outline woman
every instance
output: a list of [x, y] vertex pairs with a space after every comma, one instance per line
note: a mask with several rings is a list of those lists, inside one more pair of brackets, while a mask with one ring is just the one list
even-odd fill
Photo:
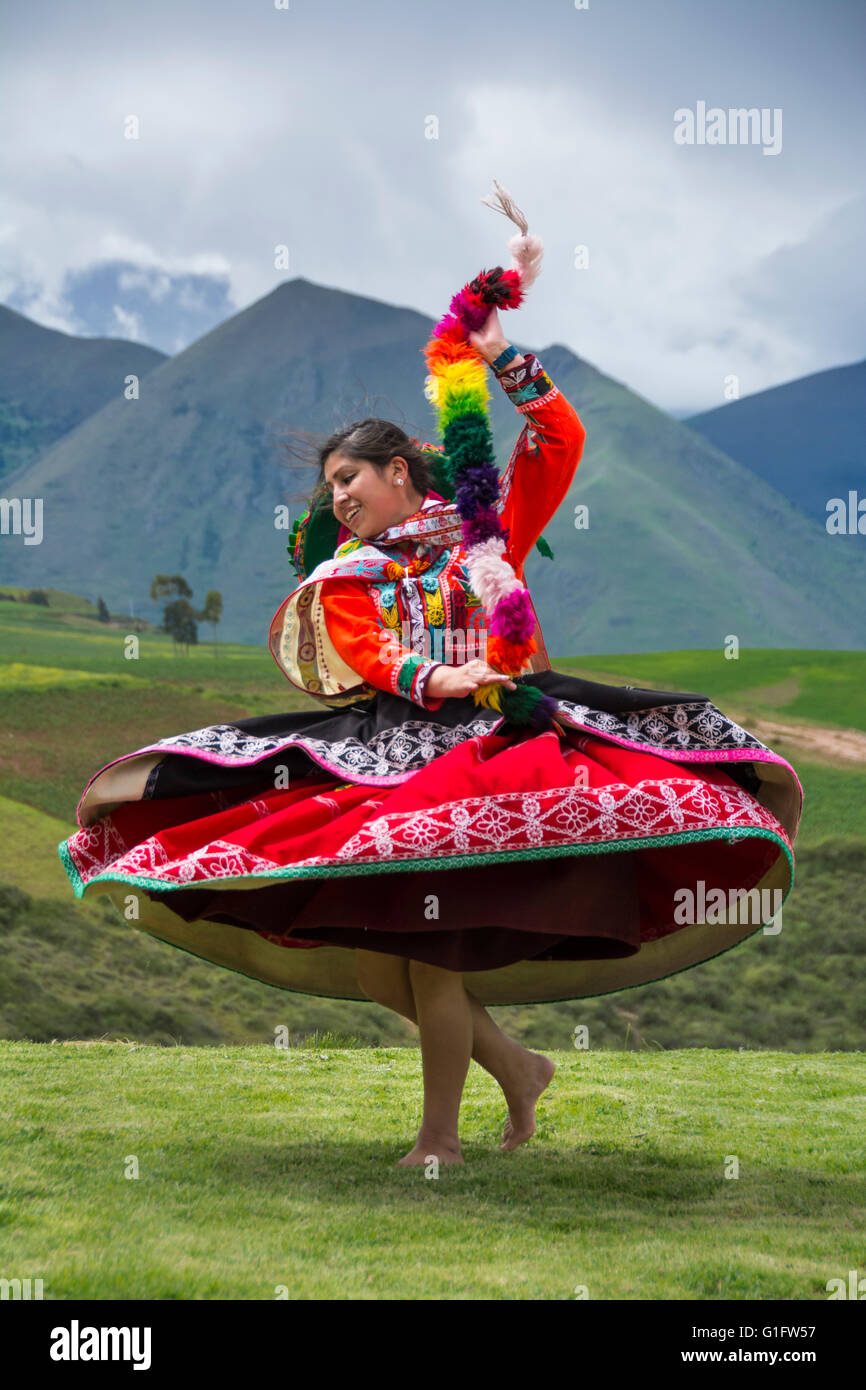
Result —
[[[534, 1133], [536, 1101], [554, 1074], [554, 1064], [504, 1036], [483, 1005], [584, 998], [662, 978], [717, 955], [770, 923], [790, 890], [803, 791], [790, 764], [720, 712], [705, 695], [603, 685], [552, 671], [536, 619], [531, 669], [512, 678], [485, 659], [485, 615], [469, 581], [459, 513], [450, 498], [445, 456], [383, 420], [366, 420], [330, 437], [320, 450], [318, 499], [293, 532], [294, 562], [301, 580], [271, 620], [270, 649], [289, 680], [320, 703], [317, 709], [245, 719], [162, 739], [106, 765], [88, 784], [77, 809], [81, 830], [58, 846], [76, 893], [108, 892], [129, 918], [130, 887], [145, 931], [207, 959], [295, 992], [380, 1002], [419, 1025], [425, 1105], [417, 1140], [399, 1164], [462, 1163], [457, 1114], [471, 1056], [498, 1080], [509, 1108], [501, 1148], [512, 1151]], [[526, 556], [568, 494], [586, 439], [582, 422], [535, 357], [508, 345], [496, 310], [469, 339], [525, 421], [500, 485], [499, 508], [514, 572], [522, 580]], [[549, 728], [513, 723], [477, 695], [497, 688], [541, 690], [557, 713]]]

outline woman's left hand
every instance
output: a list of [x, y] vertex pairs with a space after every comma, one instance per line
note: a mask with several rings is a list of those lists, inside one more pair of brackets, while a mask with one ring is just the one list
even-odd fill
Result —
[[486, 360], [493, 361], [508, 346], [499, 317], [498, 311], [495, 307], [490, 313], [482, 329], [468, 334], [468, 341]]

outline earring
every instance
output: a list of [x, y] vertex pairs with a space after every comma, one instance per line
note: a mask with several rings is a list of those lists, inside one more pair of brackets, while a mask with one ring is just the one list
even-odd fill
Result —
[[397, 485], [404, 485], [404, 480], [401, 478], [396, 479]]

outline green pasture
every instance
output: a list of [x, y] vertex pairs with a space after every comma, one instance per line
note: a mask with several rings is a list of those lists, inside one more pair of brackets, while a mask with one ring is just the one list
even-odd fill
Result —
[[[866, 651], [761, 650], [742, 650], [737, 660], [725, 658], [723, 651], [684, 651], [637, 655], [582, 657], [578, 663], [581, 674], [604, 670], [608, 681], [701, 693], [741, 721], [753, 714], [773, 715], [789, 721], [809, 721], [827, 727], [866, 730]], [[571, 670], [572, 662], [550, 659], [556, 669]]]
[[471, 1062], [459, 1123], [465, 1166], [401, 1169], [396, 1160], [412, 1147], [421, 1117], [421, 1059], [417, 1050], [332, 1047], [325, 1037], [303, 1049], [0, 1043], [2, 1108], [7, 1118], [0, 1141], [0, 1265], [7, 1277], [41, 1278], [46, 1299], [378, 1300], [382, 1299], [825, 1300], [828, 1280], [866, 1269], [866, 1197], [862, 1057], [831, 1052], [810, 1056], [705, 1050], [614, 1054], [569, 1050], [553, 1053], [559, 1069], [539, 1105], [537, 1133], [512, 1154], [499, 1152], [505, 1105], [495, 1081]]
[[[309, 699], [286, 681], [267, 648], [202, 642], [184, 652], [159, 632], [142, 633], [131, 647], [127, 630], [108, 628], [89, 619], [28, 605], [0, 604], [0, 738], [5, 746], [0, 792], [9, 799], [41, 811], [74, 829], [74, 809], [88, 779], [109, 761], [168, 735], [238, 718], [314, 707]], [[726, 661], [719, 652], [689, 652], [617, 657], [608, 655], [554, 661], [557, 669], [593, 680], [703, 693], [746, 727], [753, 717], [774, 717], [792, 725], [817, 723], [826, 727], [866, 730], [866, 652], [769, 651], [741, 653], [739, 661]], [[807, 760], [780, 742], [779, 751], [793, 763], [805, 790], [805, 812], [798, 846], [816, 843], [831, 836], [866, 839], [866, 764]]]
[[[48, 607], [54, 611], [59, 611], [65, 614], [76, 614], [96, 619], [98, 614], [97, 604], [80, 595], [47, 587], [41, 589], [48, 600]], [[0, 585], [0, 601], [8, 599], [25, 605], [24, 612], [32, 611], [31, 607], [26, 601], [26, 596], [30, 592], [27, 588], [11, 585]]]
[[[134, 682], [176, 685], [215, 697], [245, 700], [250, 715], [310, 706], [311, 702], [287, 682], [267, 649], [267, 626], [272, 614], [263, 614], [261, 646], [214, 643], [210, 626], [200, 625], [198, 646], [176, 651], [170, 637], [153, 629], [138, 635], [137, 656], [128, 655], [133, 626], [110, 627], [74, 612], [40, 608], [33, 605], [1, 603], [0, 612], [0, 688], [14, 691], [80, 682], [83, 673]], [[735, 717], [745, 710], [839, 728], [866, 729], [866, 651], [742, 650], [737, 660], [727, 660], [721, 647], [718, 651], [676, 651], [653, 654], [550, 657], [554, 668], [591, 679], [705, 694]]]
[[[69, 597], [65, 610], [0, 602], [0, 816], [0, 929], [6, 969], [0, 985], [0, 1038], [37, 1040], [133, 1036], [150, 1043], [260, 1043], [270, 1035], [274, 1007], [288, 1003], [296, 1041], [325, 1029], [346, 1031], [363, 1043], [415, 1047], [418, 1036], [404, 1020], [378, 1005], [281, 993], [156, 941], [122, 921], [105, 898], [77, 902], [56, 851], [58, 842], [76, 832], [75, 806], [88, 780], [109, 761], [168, 735], [246, 716], [312, 707], [310, 701], [286, 682], [267, 649], [210, 643], [176, 653], [171, 638], [153, 631], [138, 635], [138, 655], [127, 658], [129, 632], [80, 616]], [[804, 784], [805, 810], [797, 843], [795, 887], [786, 906], [783, 938], [759, 937], [682, 976], [581, 1004], [581, 1021], [591, 1023], [596, 1047], [783, 1047], [815, 1052], [864, 1047], [866, 1016], [858, 1002], [866, 892], [866, 764], [804, 758], [780, 744]], [[863, 728], [864, 653], [743, 653], [737, 663], [706, 651], [554, 661], [556, 668], [602, 681], [704, 692], [748, 727], [750, 714], [811, 726], [832, 711], [839, 727]], [[499, 1025], [531, 1047], [566, 1046], [573, 1024], [571, 1004], [496, 1009]]]
[[[866, 883], [866, 765], [790, 754], [806, 793], [795, 882], [779, 935], [757, 936], [698, 968], [637, 989], [589, 1000], [491, 1010], [504, 1032], [555, 1057], [559, 1070], [539, 1106], [537, 1135], [512, 1154], [499, 1152], [505, 1105], [494, 1079], [471, 1062], [461, 1112], [464, 1167], [400, 1169], [421, 1121], [422, 1073], [415, 1026], [376, 1004], [288, 994], [169, 947], [124, 922], [106, 898], [75, 900], [55, 846], [75, 830], [74, 807], [89, 778], [110, 760], [169, 734], [252, 715], [311, 707], [284, 679], [267, 650], [203, 641], [185, 654], [158, 632], [142, 632], [133, 656], [127, 628], [100, 625], [69, 597], [64, 608], [0, 603], [0, 816], [0, 932], [4, 961], [0, 982], [0, 1262], [5, 1277], [42, 1278], [47, 1299], [301, 1299], [528, 1299], [825, 1300], [828, 1280], [866, 1269], [866, 1150], [862, 1120], [866, 1026], [862, 972]], [[744, 652], [736, 663], [708, 651], [553, 660], [555, 668], [595, 680], [705, 693], [733, 717], [864, 730], [865, 653]], [[590, 1049], [570, 1047], [576, 1022], [589, 1027]], [[284, 1027], [291, 1046], [272, 1045]]]

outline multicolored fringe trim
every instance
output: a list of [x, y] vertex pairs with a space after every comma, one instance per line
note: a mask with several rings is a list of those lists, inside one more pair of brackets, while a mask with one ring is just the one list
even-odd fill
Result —
[[[487, 664], [511, 678], [520, 674], [537, 647], [533, 637], [535, 620], [528, 591], [504, 556], [506, 541], [496, 508], [499, 486], [488, 408], [490, 397], [484, 359], [469, 340], [469, 333], [481, 331], [493, 310], [517, 308], [539, 272], [544, 249], [540, 238], [529, 234], [527, 219], [496, 179], [496, 198], [481, 200], [508, 217], [521, 231], [508, 241], [512, 268], [482, 271], [451, 299], [450, 311], [439, 321], [423, 351], [429, 370], [424, 392], [436, 410], [445, 453], [450, 461], [470, 580], [488, 621]], [[499, 683], [487, 683], [473, 692], [474, 701], [500, 711], [511, 723], [543, 729], [551, 728], [558, 703], [533, 686], [519, 686], [512, 690]]]

